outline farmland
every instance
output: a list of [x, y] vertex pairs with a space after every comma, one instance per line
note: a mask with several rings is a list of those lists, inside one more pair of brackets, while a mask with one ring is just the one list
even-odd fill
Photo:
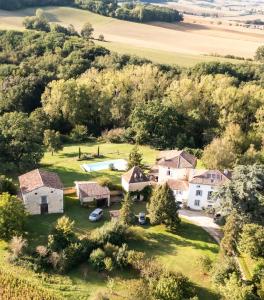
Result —
[[[46, 15], [51, 22], [56, 22], [62, 25], [66, 25], [73, 24], [77, 30], [80, 30], [83, 24], [88, 21], [94, 26], [95, 30], [94, 35], [96, 39], [100, 33], [105, 36], [106, 42], [101, 42], [102, 45], [111, 50], [121, 53], [135, 54], [139, 56], [148, 58], [159, 63], [178, 64], [184, 66], [190, 66], [202, 61], [220, 60], [210, 54], [228, 55], [229, 54], [252, 58], [258, 46], [262, 44], [264, 34], [260, 31], [252, 31], [240, 28], [224, 26], [217, 26], [200, 18], [194, 20], [187, 17], [185, 22], [178, 24], [170, 24], [160, 23], [142, 24], [119, 20], [94, 14], [90, 12], [73, 8], [63, 7], [45, 7], [44, 10]], [[25, 16], [34, 15], [36, 9], [30, 8], [22, 10], [10, 12], [4, 11], [0, 11], [0, 29], [23, 29], [22, 21]], [[224, 61], [238, 62], [236, 60], [220, 59]]]

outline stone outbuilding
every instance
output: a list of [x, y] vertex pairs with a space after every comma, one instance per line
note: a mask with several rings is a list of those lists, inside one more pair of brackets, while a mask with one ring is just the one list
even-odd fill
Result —
[[19, 176], [20, 194], [26, 209], [30, 214], [35, 215], [42, 214], [59, 213], [63, 213], [64, 209], [63, 192], [63, 185], [59, 177], [56, 173], [46, 171], [38, 169], [36, 169], [29, 172]]
[[108, 187], [104, 186], [102, 186], [96, 182], [86, 181], [76, 181], [75, 183], [77, 195], [82, 205], [91, 203], [95, 203], [97, 207], [110, 206], [110, 191]]

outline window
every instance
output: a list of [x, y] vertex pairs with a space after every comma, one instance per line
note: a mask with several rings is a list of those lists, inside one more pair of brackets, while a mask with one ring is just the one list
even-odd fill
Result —
[[49, 202], [47, 200], [47, 196], [41, 196], [41, 204], [46, 204]]
[[167, 176], [170, 176], [171, 174], [171, 172], [169, 168], [167, 171]]
[[200, 200], [195, 200], [194, 203], [194, 205], [199, 207], [200, 205]]
[[196, 188], [200, 188], [200, 185], [196, 185]]
[[196, 190], [196, 196], [202, 196], [202, 190]]
[[209, 191], [208, 194], [208, 199], [210, 199], [212, 197], [213, 191]]

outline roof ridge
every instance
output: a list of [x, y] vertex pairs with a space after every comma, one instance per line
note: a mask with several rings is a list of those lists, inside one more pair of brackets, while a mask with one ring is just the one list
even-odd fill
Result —
[[40, 186], [44, 186], [44, 182], [42, 177], [41, 174], [41, 170], [38, 168], [36, 169], [40, 178], [42, 185]]

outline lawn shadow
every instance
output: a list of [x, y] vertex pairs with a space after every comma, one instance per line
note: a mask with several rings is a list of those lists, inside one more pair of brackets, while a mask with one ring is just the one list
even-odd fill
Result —
[[204, 287], [203, 287], [196, 285], [195, 284], [195, 289], [197, 292], [199, 300], [200, 299], [205, 299], [216, 300], [220, 300], [220, 295], [215, 292], [211, 290]]
[[74, 185], [74, 181], [92, 181], [97, 179], [101, 177], [106, 177], [110, 179], [113, 183], [117, 184], [121, 184], [121, 175], [123, 172], [114, 171], [106, 170], [99, 171], [87, 172], [82, 171], [81, 166], [79, 171], [69, 168], [59, 166], [55, 166], [46, 164], [44, 165], [43, 163], [42, 167], [43, 167], [49, 171], [58, 173], [59, 176], [64, 184], [65, 187], [71, 187]]

